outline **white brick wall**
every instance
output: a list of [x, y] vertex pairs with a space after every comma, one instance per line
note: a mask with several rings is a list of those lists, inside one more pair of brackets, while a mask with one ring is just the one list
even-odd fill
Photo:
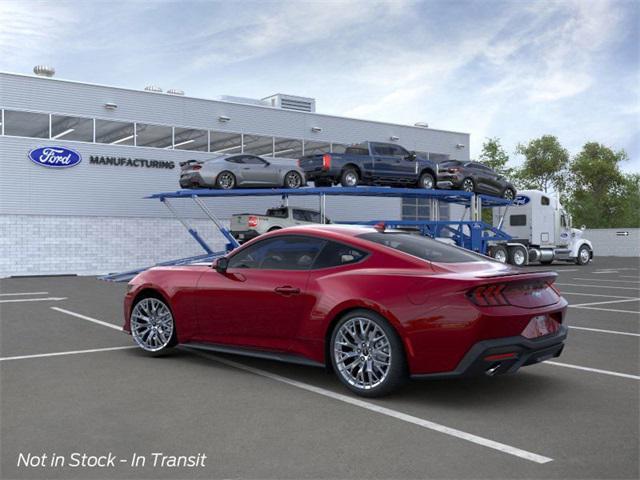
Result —
[[[590, 240], [593, 244], [595, 256], [640, 257], [640, 229], [636, 228], [618, 228], [614, 229], [587, 229], [584, 234], [583, 238]], [[629, 235], [623, 235], [626, 231]]]
[[[203, 250], [177, 220], [165, 218], [48, 216], [18, 215], [0, 215], [0, 277], [19, 275], [75, 274], [90, 275], [124, 271], [149, 266], [162, 261], [204, 254]], [[223, 250], [226, 242], [211, 222], [204, 220], [192, 220], [191, 224], [214, 250]]]

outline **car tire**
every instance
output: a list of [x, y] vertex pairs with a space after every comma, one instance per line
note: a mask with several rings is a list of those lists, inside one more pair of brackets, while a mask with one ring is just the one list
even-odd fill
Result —
[[291, 189], [297, 189], [303, 186], [303, 179], [299, 172], [293, 170], [288, 172], [287, 172], [284, 178], [284, 187]]
[[461, 190], [468, 192], [475, 192], [475, 183], [472, 178], [468, 177], [464, 179], [463, 180], [461, 184]]
[[[398, 334], [385, 318], [370, 310], [356, 309], [343, 316], [334, 328], [331, 337], [329, 353], [334, 371], [341, 382], [355, 394], [365, 397], [378, 397], [390, 394], [404, 384], [408, 376], [404, 347]], [[376, 339], [375, 343], [370, 341]]]
[[433, 175], [431, 173], [425, 172], [420, 177], [418, 183], [418, 187], [424, 189], [435, 189], [436, 185], [435, 179]]
[[528, 261], [528, 255], [527, 251], [524, 247], [520, 246], [514, 246], [509, 248], [509, 264], [520, 267], [527, 265]]
[[268, 232], [271, 232], [276, 231], [281, 229], [283, 227], [275, 226], [268, 229]]
[[515, 198], [515, 194], [514, 190], [510, 188], [506, 188], [503, 193], [502, 197], [507, 200], [513, 201]]
[[508, 253], [507, 248], [501, 245], [497, 245], [492, 248], [491, 253], [491, 257], [495, 260], [501, 263], [507, 263], [509, 257]]
[[131, 334], [135, 343], [146, 353], [153, 356], [161, 356], [171, 351], [177, 344], [177, 336], [175, 322], [171, 309], [167, 302], [159, 295], [150, 294], [137, 298], [131, 310], [130, 321]]
[[347, 168], [342, 172], [340, 182], [343, 187], [354, 187], [358, 185], [360, 179], [358, 173], [355, 169], [351, 168]]
[[227, 190], [235, 188], [236, 184], [236, 178], [234, 174], [228, 171], [223, 171], [217, 176], [216, 181], [216, 187], [220, 189]]
[[576, 264], [582, 266], [588, 264], [591, 258], [591, 252], [588, 246], [587, 245], [583, 245], [578, 249], [578, 254], [576, 258]]

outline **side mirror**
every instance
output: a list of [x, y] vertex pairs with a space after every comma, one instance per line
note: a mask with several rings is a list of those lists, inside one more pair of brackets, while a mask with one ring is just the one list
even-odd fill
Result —
[[214, 267], [218, 273], [222, 274], [226, 273], [226, 272], [228, 268], [229, 259], [225, 257], [221, 257], [215, 262]]
[[407, 157], [407, 159], [411, 161], [415, 161], [417, 157], [415, 151], [411, 151]]
[[586, 229], [586, 225], [582, 225], [580, 229], [583, 231]]

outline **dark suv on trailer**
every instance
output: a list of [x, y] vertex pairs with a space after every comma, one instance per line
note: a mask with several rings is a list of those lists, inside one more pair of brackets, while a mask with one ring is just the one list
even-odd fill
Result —
[[503, 197], [510, 200], [514, 200], [516, 193], [516, 189], [504, 176], [496, 172], [482, 163], [471, 161], [446, 160], [439, 163], [438, 167], [438, 188], [453, 189], [459, 189], [464, 191], [480, 193]]

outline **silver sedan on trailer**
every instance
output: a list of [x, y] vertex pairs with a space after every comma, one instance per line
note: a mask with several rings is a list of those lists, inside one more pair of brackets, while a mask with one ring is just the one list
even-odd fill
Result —
[[297, 188], [306, 185], [305, 174], [297, 165], [297, 161], [293, 159], [275, 158], [266, 159], [259, 156], [247, 154], [234, 154], [232, 155], [221, 155], [211, 159], [202, 161], [192, 160], [180, 163], [181, 170], [180, 181], [180, 188], [211, 188], [230, 189], [240, 187], [274, 187]]

